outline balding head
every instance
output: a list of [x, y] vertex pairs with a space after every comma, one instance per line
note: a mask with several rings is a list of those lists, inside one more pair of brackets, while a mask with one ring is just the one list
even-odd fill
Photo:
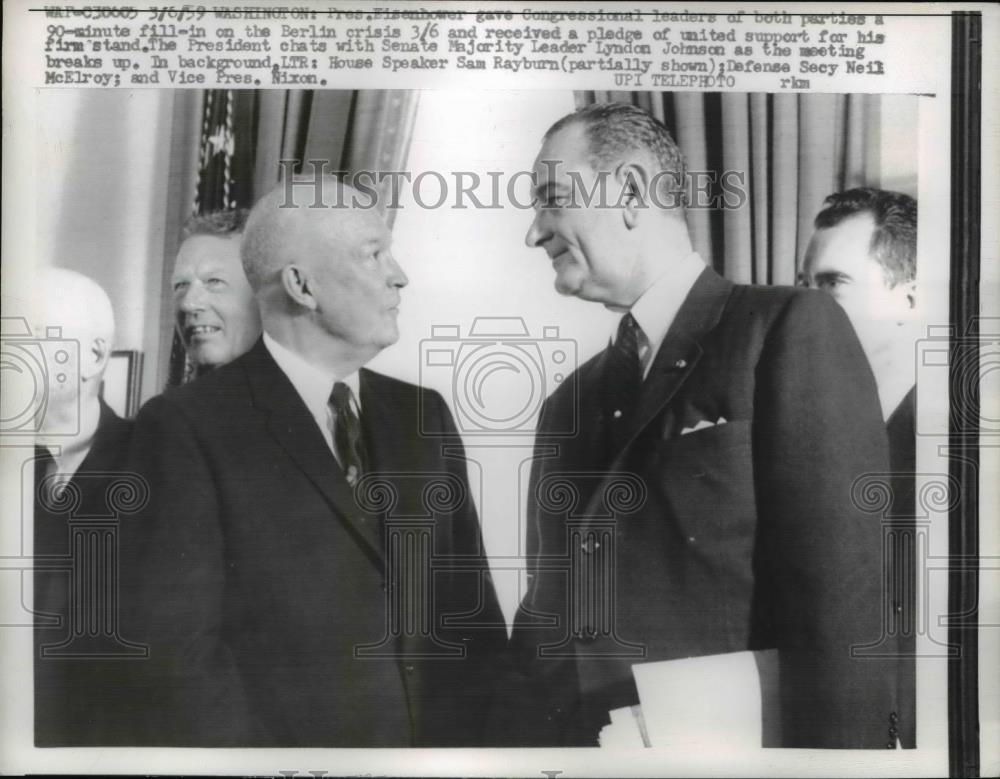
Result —
[[397, 339], [396, 316], [400, 290], [408, 281], [390, 253], [391, 236], [382, 215], [357, 191], [328, 176], [321, 178], [319, 195], [312, 181], [278, 185], [253, 207], [245, 229], [242, 256], [245, 273], [259, 301], [265, 333], [305, 355], [330, 365], [358, 367]]
[[93, 280], [77, 272], [59, 268], [47, 268], [40, 273], [35, 288], [35, 319], [33, 326], [38, 336], [44, 337], [46, 328], [60, 327], [64, 337], [86, 340], [98, 337], [109, 343], [113, 340], [115, 327], [112, 307], [106, 292]]
[[346, 238], [361, 223], [373, 224], [382, 223], [382, 217], [375, 209], [352, 207], [353, 203], [365, 203], [361, 193], [330, 175], [321, 178], [317, 189], [313, 180], [293, 179], [291, 184], [280, 184], [261, 198], [252, 209], [245, 228], [242, 255], [244, 270], [252, 288], [258, 293], [269, 285], [280, 282], [278, 277], [286, 265], [316, 260], [303, 250], [303, 238], [323, 234], [335, 239]]
[[79, 273], [61, 268], [46, 268], [36, 278], [33, 290], [32, 329], [45, 359], [47, 406], [40, 432], [46, 433], [50, 427], [57, 430], [67, 417], [90, 404], [96, 408], [102, 378], [112, 351], [114, 335], [114, 317], [109, 297], [95, 281]]

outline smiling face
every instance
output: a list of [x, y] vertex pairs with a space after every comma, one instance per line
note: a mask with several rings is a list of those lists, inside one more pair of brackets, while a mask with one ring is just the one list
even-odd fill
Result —
[[198, 368], [215, 367], [229, 362], [248, 351], [261, 333], [261, 325], [257, 305], [241, 265], [239, 234], [230, 236], [196, 235], [184, 241], [178, 254], [172, 280], [177, 327], [190, 359]]
[[601, 203], [600, 189], [587, 207], [583, 187], [588, 194], [599, 184], [599, 174], [589, 164], [589, 145], [581, 123], [571, 123], [554, 133], [544, 144], [534, 164], [535, 215], [525, 239], [528, 246], [544, 248], [556, 272], [555, 287], [559, 293], [613, 306], [632, 304], [627, 289], [634, 270], [634, 263], [623, 249], [628, 240], [628, 230], [622, 217], [622, 209], [613, 206], [618, 186], [613, 177], [605, 172], [606, 203]]
[[310, 221], [300, 237], [299, 255], [310, 273], [310, 291], [315, 300], [314, 316], [320, 328], [346, 345], [356, 354], [366, 359], [398, 341], [399, 333], [397, 322], [400, 291], [409, 281], [391, 253], [391, 234], [381, 216], [375, 210], [358, 210], [346, 215], [332, 210]]

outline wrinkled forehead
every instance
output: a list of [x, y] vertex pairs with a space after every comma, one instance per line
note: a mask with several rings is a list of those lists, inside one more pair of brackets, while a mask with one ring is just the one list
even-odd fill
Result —
[[175, 263], [173, 274], [175, 278], [191, 274], [200, 274], [214, 272], [243, 272], [240, 256], [240, 234], [223, 236], [207, 235], [197, 235], [187, 238], [181, 245]]

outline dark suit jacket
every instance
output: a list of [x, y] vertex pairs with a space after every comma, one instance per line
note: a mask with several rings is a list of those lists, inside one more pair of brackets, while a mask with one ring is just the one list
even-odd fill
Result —
[[[506, 633], [484, 557], [461, 444], [445, 404], [438, 394], [365, 370], [361, 374], [360, 400], [370, 459], [369, 472], [355, 496], [304, 403], [260, 341], [248, 354], [191, 384], [147, 402], [136, 421], [136, 461], [152, 487], [151, 509], [134, 523], [141, 564], [133, 579], [132, 612], [150, 646], [151, 660], [132, 686], [138, 704], [139, 743], [214, 746], [313, 746], [368, 747], [470, 744], [482, 739], [480, 711], [492, 688], [492, 664], [505, 649]], [[433, 575], [420, 565], [401, 573], [402, 564], [434, 549]], [[446, 438], [420, 436], [418, 414]], [[386, 552], [385, 529], [410, 528], [395, 534]]]
[[[887, 747], [894, 686], [883, 661], [851, 658], [851, 646], [873, 642], [881, 634], [881, 542], [879, 521], [854, 506], [851, 483], [865, 472], [885, 472], [886, 441], [873, 378], [851, 327], [840, 308], [822, 293], [790, 288], [734, 286], [706, 268], [685, 300], [651, 366], [628, 440], [619, 451], [608, 451], [607, 430], [621, 421], [608, 416], [600, 392], [609, 359], [607, 350], [584, 364], [549, 397], [541, 413], [528, 511], [529, 588], [516, 618], [514, 640], [522, 670], [515, 743], [593, 744], [609, 709], [638, 702], [629, 666], [634, 663], [749, 650], [778, 649], [779, 678], [765, 668], [765, 744], [795, 747]], [[715, 424], [721, 416], [727, 422], [681, 435], [704, 419]]]
[[900, 657], [898, 695], [898, 721], [896, 725], [903, 748], [916, 748], [916, 590], [917, 584], [915, 465], [915, 387], [912, 387], [887, 421], [890, 466], [893, 498], [888, 519], [892, 541], [890, 548], [889, 595], [890, 634], [898, 638]]
[[[102, 402], [98, 426], [88, 454], [62, 491], [62, 499], [39, 499], [39, 488], [43, 486], [36, 467], [34, 522], [34, 598], [36, 615], [34, 637], [35, 746], [84, 746], [118, 743], [125, 717], [118, 705], [117, 692], [110, 680], [140, 653], [118, 629], [113, 593], [117, 590], [115, 544], [120, 519], [116, 507], [116, 488], [132, 489], [126, 466], [132, 426]], [[90, 540], [102, 539], [99, 550], [88, 547]], [[87, 608], [71, 610], [72, 603], [87, 604]]]

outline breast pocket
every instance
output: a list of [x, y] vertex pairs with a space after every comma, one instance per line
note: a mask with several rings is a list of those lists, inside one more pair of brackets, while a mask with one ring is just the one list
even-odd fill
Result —
[[736, 420], [680, 436], [659, 440], [656, 447], [657, 469], [660, 486], [670, 506], [680, 532], [693, 543], [710, 547], [722, 545], [725, 552], [736, 552], [752, 545], [756, 513], [756, 503], [753, 476], [751, 425], [750, 420]]

